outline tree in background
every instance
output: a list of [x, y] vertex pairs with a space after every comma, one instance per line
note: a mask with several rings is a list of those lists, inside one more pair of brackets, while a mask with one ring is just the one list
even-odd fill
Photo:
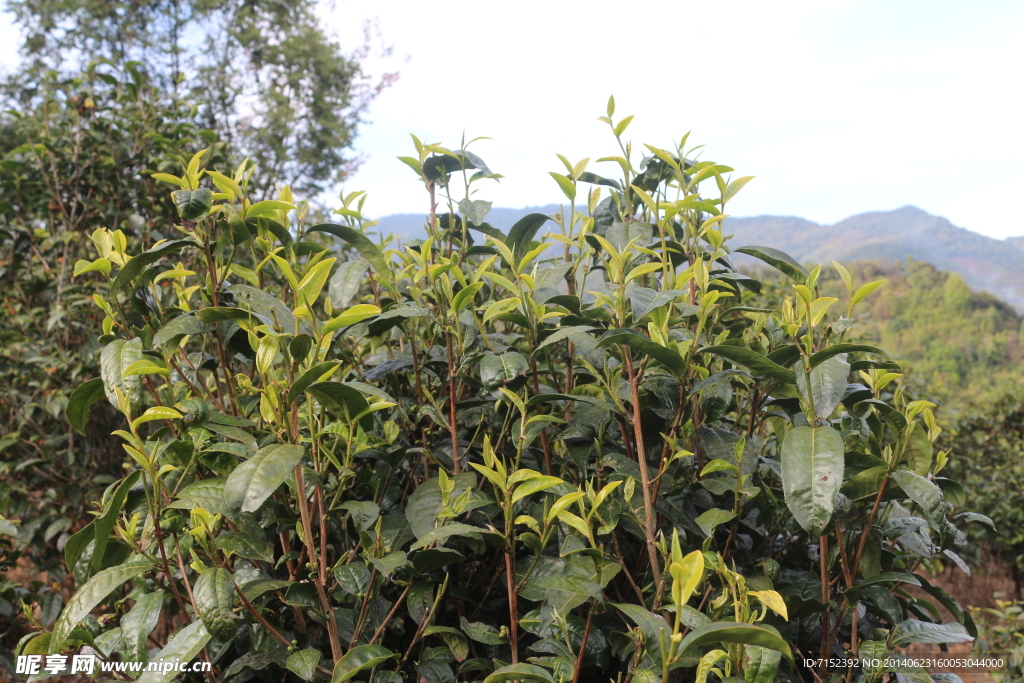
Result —
[[[204, 163], [232, 166], [246, 156], [264, 168], [255, 177], [296, 184], [311, 196], [345, 175], [353, 167], [352, 142], [361, 112], [393, 75], [372, 86], [358, 65], [370, 54], [368, 28], [366, 44], [347, 56], [318, 25], [312, 2], [164, 1], [12, 0], [5, 4], [26, 35], [23, 65], [0, 85], [0, 292], [0, 517], [21, 519], [20, 547], [40, 569], [52, 568], [65, 539], [88, 518], [87, 506], [119, 472], [124, 454], [98, 428], [77, 435], [61, 414], [73, 388], [99, 372], [96, 301], [105, 295], [86, 286], [100, 271], [73, 276], [76, 262], [92, 253], [91, 233], [99, 228], [119, 229], [147, 246], [172, 235], [177, 212], [166, 192], [157, 189], [153, 172], [179, 173], [184, 152], [207, 147]], [[249, 184], [254, 199], [266, 194], [273, 184], [262, 185]], [[0, 570], [19, 555], [0, 548]], [[115, 417], [98, 407], [97, 426]]]
[[[147, 74], [154, 89], [169, 101], [182, 100], [195, 103], [197, 123], [214, 131], [240, 157], [250, 157], [264, 170], [261, 176], [287, 183], [312, 196], [345, 178], [358, 164], [351, 148], [359, 121], [372, 99], [395, 80], [397, 74], [386, 74], [375, 84], [362, 71], [359, 63], [370, 54], [371, 26], [365, 27], [365, 44], [349, 55], [320, 27], [313, 0], [8, 0], [7, 7], [26, 36], [23, 67], [4, 84], [5, 96], [25, 106], [46, 97], [40, 76], [48, 72], [77, 73], [94, 61], [107, 61], [117, 66], [135, 60]], [[256, 187], [257, 193], [265, 195], [270, 187]]]
[[[90, 236], [98, 227], [120, 228], [149, 245], [172, 234], [176, 208], [150, 175], [155, 171], [176, 171], [182, 151], [197, 144], [208, 145], [211, 159], [226, 160], [226, 147], [213, 132], [194, 125], [195, 107], [165, 98], [131, 62], [123, 71], [104, 65], [74, 77], [46, 76], [37, 86], [39, 102], [0, 117], [0, 345], [0, 516], [23, 520], [19, 536], [36, 567], [49, 570], [58, 560], [57, 548], [88, 516], [86, 503], [119, 475], [123, 456], [98, 429], [77, 435], [61, 414], [74, 387], [100, 371], [96, 305], [105, 298], [90, 285], [100, 271], [75, 275], [75, 264], [93, 248]], [[111, 422], [116, 414], [100, 407], [95, 416], [101, 425]], [[16, 559], [16, 553], [0, 551], [0, 568]]]

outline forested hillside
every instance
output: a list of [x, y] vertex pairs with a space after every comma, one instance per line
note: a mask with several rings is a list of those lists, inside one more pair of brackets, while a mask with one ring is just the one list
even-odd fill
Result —
[[[1022, 343], [1024, 321], [1011, 306], [987, 293], [973, 291], [959, 274], [940, 270], [930, 264], [911, 259], [902, 263], [859, 261], [850, 268], [861, 281], [887, 280], [886, 284], [878, 289], [861, 312], [856, 330], [859, 336], [888, 350], [902, 361], [917, 385], [927, 385], [929, 392], [940, 401], [956, 396], [958, 411], [986, 405], [1019, 387], [1024, 370]], [[841, 285], [836, 277], [829, 285], [838, 289]]]
[[[734, 235], [734, 248], [744, 245], [771, 245], [786, 252], [802, 263], [850, 262], [868, 260], [892, 264], [911, 258], [932, 264], [940, 269], [957, 273], [973, 290], [986, 291], [1008, 303], [1019, 312], [1024, 312], [1024, 237], [997, 240], [954, 225], [944, 218], [932, 215], [913, 206], [907, 206], [900, 209], [859, 214], [832, 225], [823, 225], [797, 217], [784, 216], [731, 217], [724, 222], [724, 233]], [[379, 229], [385, 234], [393, 233], [411, 237], [423, 237], [424, 216], [420, 214], [396, 214], [381, 218]], [[559, 212], [557, 204], [519, 209], [494, 208], [488, 215], [488, 222], [504, 232], [526, 214], [537, 212], [550, 214]], [[739, 265], [755, 265], [755, 260], [740, 256]]]

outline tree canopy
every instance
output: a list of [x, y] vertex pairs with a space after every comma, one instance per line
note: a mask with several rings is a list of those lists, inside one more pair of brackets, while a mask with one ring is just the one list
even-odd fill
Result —
[[[167, 101], [194, 103], [196, 124], [211, 129], [240, 157], [249, 157], [263, 168], [266, 176], [288, 183], [312, 196], [348, 176], [358, 162], [351, 148], [358, 124], [374, 96], [395, 79], [395, 74], [385, 75], [376, 85], [363, 73], [359, 60], [367, 55], [368, 43], [348, 54], [320, 23], [313, 0], [9, 0], [6, 6], [25, 35], [22, 67], [4, 82], [5, 99], [25, 103], [47, 98], [47, 72], [70, 77], [99, 62], [119, 68], [129, 65], [143, 72]], [[110, 74], [96, 68], [93, 85], [114, 87]], [[254, 188], [263, 195], [272, 188]]]

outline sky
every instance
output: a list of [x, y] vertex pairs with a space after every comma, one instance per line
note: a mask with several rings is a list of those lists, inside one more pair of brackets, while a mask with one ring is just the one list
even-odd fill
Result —
[[[373, 0], [337, 0], [321, 7], [322, 18], [346, 48], [360, 44], [364, 20], [375, 20], [384, 41], [395, 47], [392, 57], [373, 57], [363, 64], [371, 77], [398, 70], [400, 79], [373, 101], [355, 146], [364, 163], [343, 189], [368, 191], [365, 213], [372, 216], [427, 210], [425, 189], [396, 156], [414, 154], [409, 134], [456, 149], [462, 136], [489, 136], [472, 147], [503, 180], [482, 184], [478, 197], [509, 208], [561, 202], [562, 194], [547, 172], [563, 170], [556, 153], [575, 161], [618, 153], [609, 129], [598, 121], [610, 94], [617, 98], [616, 117], [636, 115], [628, 131], [638, 151], [644, 142], [668, 149], [688, 130], [691, 144], [703, 144], [702, 157], [736, 168], [736, 176], [757, 176], [728, 208], [731, 215], [794, 215], [829, 224], [857, 213], [914, 205], [993, 238], [1024, 235], [1024, 219], [1018, 200], [1024, 181], [1024, 133], [1020, 123], [1024, 102], [1024, 3], [1011, 1], [884, 0], [670, 1], [572, 3], [560, 0], [507, 2]], [[0, 62], [12, 62], [18, 34], [0, 16]], [[593, 162], [588, 170], [615, 176], [613, 165]]]

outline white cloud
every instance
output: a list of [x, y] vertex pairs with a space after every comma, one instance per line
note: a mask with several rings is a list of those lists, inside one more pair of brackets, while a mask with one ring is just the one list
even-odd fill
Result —
[[[965, 3], [946, 0], [788, 0], [783, 2], [664, 0], [576, 3], [560, 0], [509, 2], [393, 0], [340, 0], [323, 8], [324, 16], [349, 50], [362, 41], [361, 20], [377, 16], [386, 42], [394, 43], [398, 58], [369, 60], [369, 72], [401, 71], [400, 80], [373, 104], [356, 146], [367, 161], [345, 189], [368, 189], [370, 214], [424, 211], [426, 198], [414, 175], [394, 157], [412, 152], [408, 133], [455, 147], [462, 134], [491, 136], [474, 147], [505, 180], [484, 190], [498, 206], [527, 206], [559, 201], [560, 193], [546, 171], [560, 169], [556, 151], [574, 160], [614, 153], [614, 142], [599, 122], [608, 95], [615, 93], [619, 116], [633, 113], [632, 139], [665, 147], [690, 129], [692, 142], [706, 144], [704, 156], [734, 166], [739, 174], [757, 176], [730, 209], [735, 214], [790, 214], [830, 223], [856, 213], [913, 204], [973, 230], [998, 237], [1024, 234], [1024, 223], [1015, 200], [1024, 181], [1024, 134], [1021, 129], [1024, 4], [1010, 0]], [[20, 39], [6, 15], [0, 14], [0, 66], [13, 64]]]
[[706, 144], [705, 156], [732, 165], [742, 174], [758, 176], [732, 208], [736, 214], [790, 214], [830, 223], [859, 212], [913, 204], [977, 231], [997, 237], [1024, 233], [1012, 192], [1024, 179], [1018, 160], [1024, 156], [1024, 138], [1017, 122], [1022, 102], [1019, 69], [1024, 52], [1019, 28], [1024, 6], [1012, 3], [892, 2], [679, 2], [605, 3], [355, 2], [339, 3], [327, 16], [348, 45], [359, 35], [352, 28], [361, 17], [378, 15], [385, 38], [410, 57], [397, 84], [375, 101], [357, 146], [369, 159], [346, 188], [370, 191], [369, 211], [376, 214], [424, 210], [425, 198], [411, 173], [393, 157], [410, 153], [409, 132], [455, 147], [463, 132], [494, 137], [475, 148], [495, 170], [508, 176], [485, 194], [501, 206], [526, 206], [558, 201], [560, 194], [546, 171], [560, 169], [556, 151], [574, 159], [613, 153], [613, 141], [597, 119], [609, 94], [616, 94], [619, 116], [634, 113], [633, 139], [665, 146], [689, 129], [692, 141]]

